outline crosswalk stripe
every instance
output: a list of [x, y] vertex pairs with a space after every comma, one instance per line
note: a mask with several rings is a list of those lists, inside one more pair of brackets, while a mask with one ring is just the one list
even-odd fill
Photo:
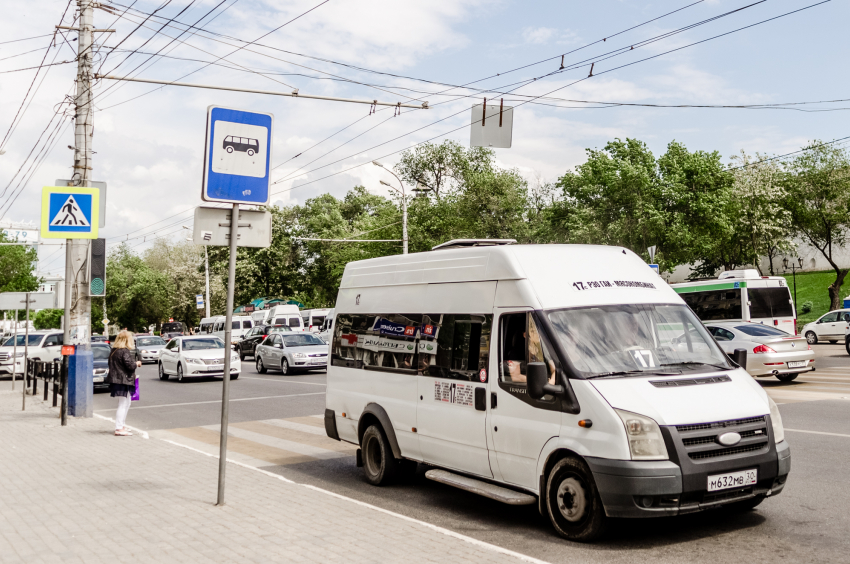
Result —
[[[228, 434], [228, 457], [238, 461], [241, 457], [245, 463], [255, 467], [296, 464], [315, 460], [315, 458], [301, 454], [257, 444]], [[174, 429], [170, 431], [178, 437], [172, 441], [181, 444], [191, 443], [205, 445], [197, 448], [218, 456], [220, 432], [198, 427], [182, 429]]]
[[327, 437], [327, 435], [324, 426], [318, 426], [310, 424], [306, 424], [284, 419], [263, 420], [262, 423], [303, 432], [319, 436]]
[[[342, 453], [306, 444], [279, 438], [265, 434], [247, 430], [235, 425], [230, 425], [227, 436], [253, 443], [257, 446], [261, 445], [289, 453], [295, 453], [303, 456], [305, 460], [314, 459], [329, 459], [349, 456], [349, 453]], [[220, 425], [210, 425], [202, 427], [203, 429], [219, 433]], [[268, 457], [260, 456], [260, 458], [268, 460]]]

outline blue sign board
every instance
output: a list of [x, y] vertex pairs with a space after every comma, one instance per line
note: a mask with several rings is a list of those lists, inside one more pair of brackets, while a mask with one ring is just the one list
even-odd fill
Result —
[[259, 205], [268, 204], [270, 195], [270, 157], [272, 148], [273, 114], [252, 112], [215, 106], [210, 106], [208, 110], [202, 197], [205, 201]]
[[656, 274], [660, 274], [659, 264], [649, 264], [648, 266], [656, 272]]
[[99, 212], [99, 190], [95, 188], [57, 187], [44, 187], [42, 197], [41, 236], [45, 238], [64, 238], [68, 239], [81, 238], [97, 239], [99, 218], [94, 212]]

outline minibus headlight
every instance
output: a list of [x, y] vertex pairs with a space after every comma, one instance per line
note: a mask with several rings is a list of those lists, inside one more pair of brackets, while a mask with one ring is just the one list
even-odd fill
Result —
[[615, 409], [625, 427], [632, 460], [665, 460], [669, 458], [662, 434], [658, 425], [653, 419], [630, 412]]
[[770, 415], [775, 442], [776, 444], [784, 440], [784, 429], [780, 413], [777, 405], [769, 396], [768, 398], [770, 409]]

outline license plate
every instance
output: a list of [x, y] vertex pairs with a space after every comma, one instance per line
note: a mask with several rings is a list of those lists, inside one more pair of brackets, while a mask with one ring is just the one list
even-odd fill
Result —
[[104, 378], [102, 377], [94, 377], [93, 380], [94, 383], [102, 383], [104, 380]]
[[757, 483], [757, 469], [752, 469], [743, 471], [733, 472], [723, 474], [708, 476], [707, 483], [707, 490], [710, 492], [733, 488], [750, 486]]
[[789, 368], [797, 368], [806, 367], [808, 363], [807, 359], [802, 361], [791, 361], [787, 362], [788, 369]]

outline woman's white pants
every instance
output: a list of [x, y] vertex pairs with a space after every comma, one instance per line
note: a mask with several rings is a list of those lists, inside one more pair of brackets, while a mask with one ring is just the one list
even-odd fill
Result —
[[131, 402], [131, 399], [129, 395], [125, 396], [118, 396], [118, 407], [115, 420], [116, 424], [116, 430], [122, 429], [125, 425], [126, 419]]

